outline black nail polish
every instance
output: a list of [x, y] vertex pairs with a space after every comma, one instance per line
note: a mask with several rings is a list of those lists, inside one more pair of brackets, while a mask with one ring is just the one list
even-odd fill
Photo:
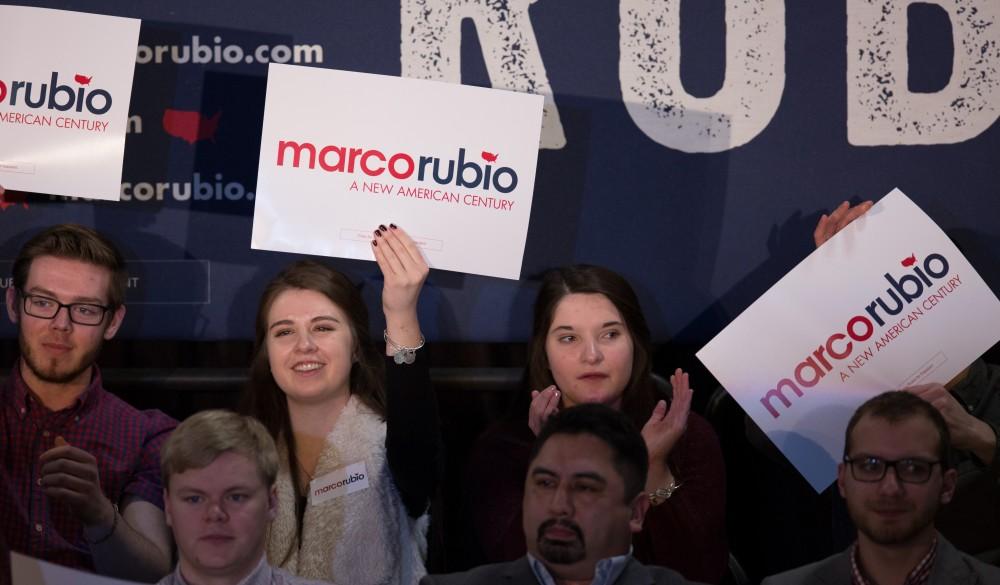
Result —
[[375, 236], [379, 237], [383, 237], [382, 234], [380, 230], [376, 230], [373, 232]]
[[378, 245], [376, 240], [372, 240], [371, 242], [373, 246], [377, 247], [377, 245]]
[[397, 226], [395, 224], [391, 223], [390, 222], [390, 227], [393, 229], [397, 229]]
[[380, 230], [383, 232], [387, 231], [387, 229], [385, 225], [380, 224], [379, 226], [379, 230]]

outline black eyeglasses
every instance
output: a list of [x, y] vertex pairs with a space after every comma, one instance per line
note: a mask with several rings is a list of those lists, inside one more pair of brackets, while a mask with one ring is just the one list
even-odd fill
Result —
[[23, 308], [25, 313], [31, 316], [44, 319], [54, 319], [62, 308], [66, 308], [71, 321], [76, 324], [90, 326], [95, 326], [102, 323], [106, 313], [111, 307], [90, 303], [73, 303], [65, 304], [51, 298], [41, 295], [29, 294], [19, 291], [23, 301]]
[[879, 482], [884, 478], [889, 468], [893, 468], [898, 479], [903, 482], [915, 484], [925, 483], [930, 479], [934, 466], [940, 464], [942, 461], [932, 461], [916, 458], [909, 458], [897, 460], [887, 460], [874, 456], [862, 455], [855, 458], [844, 456], [844, 462], [850, 466], [853, 478], [862, 482]]

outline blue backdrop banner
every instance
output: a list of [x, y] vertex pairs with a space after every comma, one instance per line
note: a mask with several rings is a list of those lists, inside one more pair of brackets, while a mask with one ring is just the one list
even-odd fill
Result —
[[[9, 286], [9, 264], [21, 244], [41, 227], [68, 220], [93, 226], [117, 240], [133, 263], [124, 336], [133, 338], [238, 339], [251, 337], [256, 302], [265, 282], [294, 256], [249, 249], [267, 66], [274, 62], [422, 78], [542, 94], [545, 106], [534, 199], [521, 282], [434, 271], [422, 297], [421, 320], [428, 339], [452, 341], [521, 341], [528, 337], [534, 278], [547, 267], [578, 262], [602, 264], [622, 272], [637, 288], [657, 339], [703, 344], [809, 252], [816, 220], [842, 200], [877, 198], [898, 186], [950, 233], [994, 290], [998, 290], [1000, 150], [1000, 4], [992, 0], [847, 0], [841, 3], [800, 0], [629, 0], [607, 1], [554, 0], [234, 1], [65, 0], [35, 2], [36, 6], [142, 18], [120, 202], [98, 202], [13, 193], [0, 202], [0, 285]], [[372, 261], [329, 260], [359, 283], [371, 307], [379, 307], [378, 269]], [[0, 119], [0, 141], [12, 121]], [[14, 327], [5, 322], [0, 333], [11, 338]]]

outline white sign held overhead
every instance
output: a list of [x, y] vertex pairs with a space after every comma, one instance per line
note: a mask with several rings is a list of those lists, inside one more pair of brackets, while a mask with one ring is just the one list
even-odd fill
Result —
[[140, 24], [140, 20], [67, 11], [15, 6], [0, 6], [0, 36], [4, 47], [0, 54], [0, 183], [8, 189], [118, 201], [120, 195], [124, 147]]
[[836, 478], [836, 467], [842, 456], [845, 427], [852, 413], [863, 401], [885, 391], [921, 384], [948, 382], [1000, 339], [1000, 302], [945, 233], [897, 188], [801, 262], [696, 354], [769, 438], [818, 492], [826, 488]]
[[519, 278], [530, 214], [543, 107], [543, 96], [437, 82], [324, 69], [271, 64], [269, 70], [251, 248], [370, 260], [372, 232], [378, 225], [392, 222], [406, 229], [419, 245], [431, 267], [515, 279]]

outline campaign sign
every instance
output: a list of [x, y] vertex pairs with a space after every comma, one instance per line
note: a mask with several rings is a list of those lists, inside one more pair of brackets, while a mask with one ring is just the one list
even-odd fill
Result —
[[0, 6], [0, 132], [0, 184], [9, 189], [118, 201], [120, 195], [124, 146], [140, 25], [140, 20], [66, 11], [16, 6]]
[[271, 64], [269, 68], [251, 248], [371, 260], [374, 228], [391, 222], [405, 228], [419, 245], [431, 267], [515, 279], [519, 278], [530, 214], [543, 108], [543, 96], [430, 81], [324, 69]]
[[138, 585], [137, 582], [127, 581], [98, 575], [88, 572], [65, 567], [11, 551], [10, 555], [11, 567], [11, 583], [22, 585], [64, 585], [70, 583], [77, 585]]
[[807, 257], [696, 354], [754, 421], [817, 491], [825, 489], [836, 477], [836, 464], [842, 459], [845, 427], [852, 413], [863, 401], [884, 391], [928, 383], [946, 383], [1000, 339], [1000, 302], [944, 232], [898, 189]]

